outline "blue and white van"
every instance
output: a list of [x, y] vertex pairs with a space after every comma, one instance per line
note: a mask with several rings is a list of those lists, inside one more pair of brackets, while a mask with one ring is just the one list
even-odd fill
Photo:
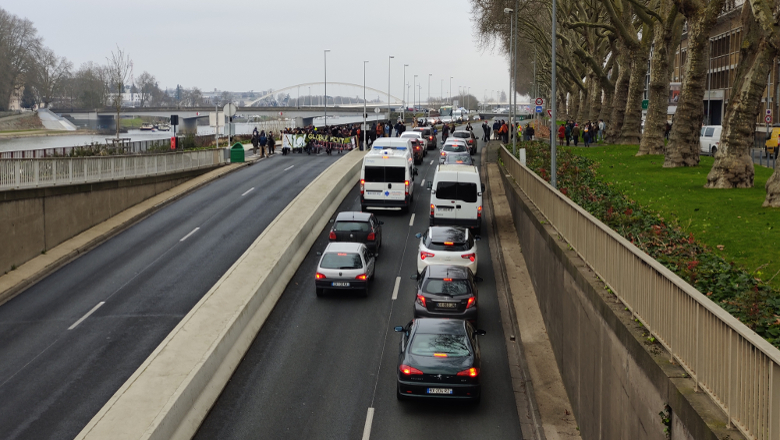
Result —
[[372, 149], [364, 156], [360, 179], [360, 193], [361, 207], [364, 212], [369, 208], [399, 208], [406, 213], [413, 200], [414, 184], [414, 177], [417, 171], [413, 164], [411, 140], [404, 138], [379, 138], [373, 144]]

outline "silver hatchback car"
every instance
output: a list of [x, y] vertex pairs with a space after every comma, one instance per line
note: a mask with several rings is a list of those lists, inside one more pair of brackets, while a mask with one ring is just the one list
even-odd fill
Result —
[[315, 275], [315, 286], [317, 296], [323, 296], [325, 289], [356, 290], [363, 296], [367, 296], [368, 292], [369, 281], [374, 278], [375, 262], [375, 257], [363, 243], [345, 242], [333, 242], [328, 245], [321, 257]]

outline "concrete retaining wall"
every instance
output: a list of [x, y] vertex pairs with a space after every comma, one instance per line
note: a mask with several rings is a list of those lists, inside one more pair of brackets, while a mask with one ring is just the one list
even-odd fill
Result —
[[321, 230], [358, 180], [363, 152], [354, 151], [347, 154], [326, 170], [290, 203], [215, 285], [207, 293], [79, 434], [76, 439], [190, 439], [216, 400]]
[[180, 173], [136, 179], [121, 180], [87, 184], [0, 192], [0, 235], [4, 243], [0, 249], [0, 274], [19, 266], [33, 258], [134, 205], [183, 183], [211, 169], [202, 169]]
[[[660, 345], [649, 342], [642, 327], [631, 319], [631, 315], [558, 235], [502, 168], [502, 178], [524, 256], [559, 369], [576, 416], [583, 439], [638, 439], [665, 440], [667, 430], [672, 440], [744, 439], [738, 431], [725, 429], [726, 417], [706, 394], [694, 392], [694, 384], [680, 367], [670, 363], [669, 356]], [[661, 414], [670, 410], [667, 427]]]

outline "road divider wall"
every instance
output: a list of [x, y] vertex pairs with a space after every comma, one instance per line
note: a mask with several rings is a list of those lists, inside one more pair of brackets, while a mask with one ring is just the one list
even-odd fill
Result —
[[211, 408], [317, 237], [339, 205], [357, 182], [364, 152], [352, 151], [337, 161], [314, 180], [288, 205], [212, 288], [205, 295], [88, 424], [76, 438], [85, 440], [108, 439], [115, 440], [134, 439], [188, 439], [192, 437]]

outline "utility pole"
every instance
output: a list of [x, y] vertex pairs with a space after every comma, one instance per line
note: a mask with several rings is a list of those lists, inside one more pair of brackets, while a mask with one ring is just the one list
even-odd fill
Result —
[[325, 127], [327, 127], [327, 53], [331, 51], [329, 50], [324, 50], [324, 60], [325, 58], [324, 67], [324, 80], [325, 98], [324, 96], [325, 112], [324, 114], [325, 118]]
[[428, 84], [428, 88], [427, 105], [429, 109], [430, 107], [430, 82], [432, 74], [430, 73], [429, 72]]
[[403, 122], [405, 125], [405, 110], [407, 106], [408, 92], [408, 87], [406, 87], [405, 75], [406, 69], [409, 65], [408, 64], [404, 64], [404, 70], [403, 87], [402, 92], [404, 95], [403, 99], [403, 103], [402, 116]]
[[363, 101], [364, 105], [363, 112], [363, 125], [362, 129], [363, 139], [363, 149], [367, 149], [366, 136], [367, 138], [366, 127], [366, 119], [367, 115], [366, 111], [366, 64], [369, 62], [364, 60], [364, 79], [363, 90], [364, 94]]
[[395, 57], [393, 56], [389, 56], [388, 63], [388, 96], [387, 94], [388, 102], [388, 122], [390, 119], [391, 112], [390, 99], [390, 87], [391, 79], [390, 68], [391, 60]]

